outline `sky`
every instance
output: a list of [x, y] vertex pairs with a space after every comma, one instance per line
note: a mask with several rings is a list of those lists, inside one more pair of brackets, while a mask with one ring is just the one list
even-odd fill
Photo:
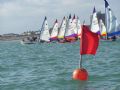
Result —
[[[91, 15], [93, 11], [93, 7], [95, 6], [97, 11], [100, 11], [104, 13], [104, 0], [0, 0], [0, 35], [2, 34], [13, 33], [20, 34], [26, 31], [36, 31], [40, 30], [45, 16], [47, 16], [48, 22], [49, 27], [52, 27], [55, 20], [55, 19], [59, 19], [58, 20], [60, 26], [63, 17], [65, 16], [67, 17], [70, 13], [73, 17], [74, 14], [78, 16], [79, 16], [81, 23], [85, 20], [86, 24], [90, 24], [90, 15]], [[120, 22], [120, 7], [119, 9], [120, 0], [107, 0], [110, 5], [110, 6], [118, 20], [119, 24]]]

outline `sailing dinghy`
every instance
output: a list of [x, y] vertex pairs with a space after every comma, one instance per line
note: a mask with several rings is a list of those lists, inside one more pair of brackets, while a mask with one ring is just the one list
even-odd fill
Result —
[[67, 22], [66, 18], [64, 17], [61, 24], [58, 34], [57, 38], [58, 36], [58, 42], [62, 43], [66, 42], [65, 41], [64, 37], [66, 28]]
[[98, 20], [96, 10], [94, 6], [93, 12], [91, 25], [91, 30], [92, 32], [100, 34], [100, 30]]
[[53, 41], [58, 41], [57, 34], [58, 36], [58, 23], [57, 18], [56, 20], [53, 27], [50, 37], [50, 38], [51, 43]]
[[72, 24], [73, 32], [74, 30], [73, 36], [77, 38], [77, 18], [75, 17], [75, 13], [72, 20]]
[[74, 31], [73, 26], [71, 15], [69, 15], [69, 17], [67, 25], [65, 34], [65, 38], [66, 42], [72, 42], [76, 41], [76, 36]]
[[49, 38], [50, 40], [50, 35], [48, 25], [47, 18], [46, 16], [43, 22], [42, 27], [40, 33], [39, 42], [50, 42]]
[[102, 19], [101, 18], [99, 22], [100, 32], [101, 37], [102, 36], [106, 36], [106, 28], [104, 24]]

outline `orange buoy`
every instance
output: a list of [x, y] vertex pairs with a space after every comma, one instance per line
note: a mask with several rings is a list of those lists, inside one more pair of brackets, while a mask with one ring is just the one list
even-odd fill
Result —
[[72, 78], [75, 80], [79, 80], [86, 81], [88, 78], [88, 74], [87, 70], [83, 68], [79, 68], [79, 69], [74, 70]]

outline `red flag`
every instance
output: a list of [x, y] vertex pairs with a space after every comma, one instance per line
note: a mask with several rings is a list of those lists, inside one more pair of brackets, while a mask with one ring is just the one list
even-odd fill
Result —
[[80, 49], [81, 49], [80, 52], [81, 55], [88, 54], [90, 54], [95, 55], [96, 53], [96, 51], [98, 47], [99, 41], [99, 37], [97, 33], [95, 33], [91, 32], [88, 26], [83, 25], [82, 30], [82, 34], [81, 38]]

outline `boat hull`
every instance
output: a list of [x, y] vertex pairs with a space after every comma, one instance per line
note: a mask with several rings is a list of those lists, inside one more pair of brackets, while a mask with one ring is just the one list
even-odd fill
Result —
[[36, 44], [37, 42], [25, 41], [21, 41], [21, 44]]
[[65, 37], [65, 41], [68, 42], [75, 42], [77, 40], [76, 37]]

